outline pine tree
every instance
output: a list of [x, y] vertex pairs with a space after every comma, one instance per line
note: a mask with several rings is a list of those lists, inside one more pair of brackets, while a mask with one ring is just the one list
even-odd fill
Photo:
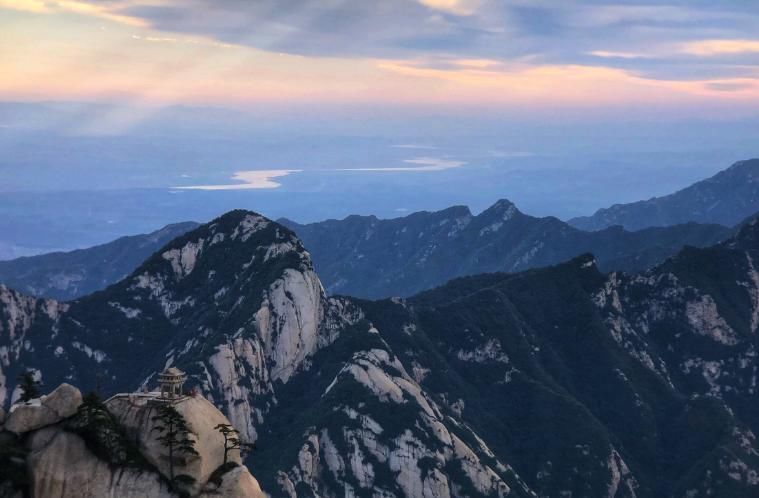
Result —
[[22, 402], [27, 402], [40, 396], [39, 385], [40, 387], [40, 381], [35, 380], [33, 372], [30, 370], [26, 370], [25, 372], [19, 375], [18, 380], [19, 384], [18, 386], [21, 391], [20, 400]]
[[240, 451], [242, 444], [238, 436], [240, 433], [229, 424], [219, 424], [214, 428], [224, 436], [224, 453], [223, 464], [227, 464], [229, 451], [235, 450]]
[[[159, 423], [151, 430], [161, 433], [156, 439], [164, 445], [168, 451], [169, 469], [169, 476], [171, 484], [175, 484], [177, 481], [174, 471], [175, 459], [180, 456], [185, 455], [199, 455], [194, 447], [195, 443], [189, 436], [189, 430], [183, 416], [170, 404], [164, 404], [159, 407], [157, 414], [152, 417], [152, 420]], [[187, 476], [181, 476], [185, 482]]]
[[78, 414], [83, 425], [98, 427], [100, 427], [109, 423], [111, 419], [106, 407], [96, 392], [91, 392], [84, 396], [81, 404], [78, 409]]
[[123, 429], [110, 413], [104, 403], [94, 391], [84, 396], [82, 402], [78, 408], [77, 413], [66, 422], [69, 429], [77, 433], [84, 438], [91, 450], [95, 452], [98, 456], [111, 463], [121, 464], [136, 460], [125, 435]]

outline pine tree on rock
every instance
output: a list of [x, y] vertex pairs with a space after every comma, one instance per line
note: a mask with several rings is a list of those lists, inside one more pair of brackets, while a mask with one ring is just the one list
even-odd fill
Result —
[[82, 425], [99, 427], [109, 422], [110, 422], [110, 416], [104, 404], [100, 398], [94, 391], [84, 396], [82, 402], [77, 411], [77, 413], [80, 418]]
[[113, 464], [134, 464], [140, 461], [136, 447], [128, 440], [124, 429], [112, 415], [98, 395], [94, 391], [85, 395], [75, 415], [66, 421], [67, 428], [83, 437], [88, 444], [89, 448], [101, 458]]
[[179, 476], [175, 476], [175, 463], [179, 457], [190, 455], [199, 455], [195, 448], [195, 441], [189, 437], [190, 432], [183, 416], [170, 404], [164, 404], [159, 407], [158, 413], [151, 418], [158, 424], [151, 430], [158, 432], [160, 435], [156, 438], [163, 446], [167, 448], [169, 465], [169, 480], [173, 485], [179, 482], [186, 483], [194, 480], [191, 476], [183, 475]]
[[41, 383], [35, 379], [33, 372], [30, 370], [26, 370], [25, 372], [19, 375], [18, 380], [21, 393], [19, 400], [21, 402], [27, 402], [33, 399], [40, 397], [40, 392], [39, 387]]
[[219, 424], [214, 428], [224, 436], [224, 451], [223, 464], [226, 465], [228, 461], [228, 457], [229, 451], [235, 450], [240, 451], [242, 444], [238, 436], [240, 433], [229, 424]]

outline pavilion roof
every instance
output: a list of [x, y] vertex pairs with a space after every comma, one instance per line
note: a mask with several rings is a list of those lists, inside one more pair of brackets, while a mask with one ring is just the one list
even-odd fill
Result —
[[177, 377], [185, 376], [184, 372], [175, 367], [171, 367], [166, 369], [158, 375], [162, 376], [179, 376]]

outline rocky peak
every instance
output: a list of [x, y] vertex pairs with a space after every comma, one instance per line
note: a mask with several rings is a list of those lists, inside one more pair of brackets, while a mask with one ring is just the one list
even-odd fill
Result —
[[311, 263], [310, 256], [292, 231], [258, 214], [237, 209], [175, 239], [152, 256], [130, 276], [107, 289], [73, 302], [64, 312], [56, 303], [26, 298], [4, 289], [5, 302], [0, 302], [0, 328], [14, 332], [0, 335], [2, 342], [15, 337], [6, 349], [0, 350], [0, 395], [7, 400], [14, 380], [21, 368], [39, 369], [44, 382], [70, 380], [92, 390], [98, 378], [109, 378], [109, 392], [135, 389], [140, 385], [152, 387], [157, 372], [175, 365], [188, 373], [188, 388], [196, 387], [227, 413], [245, 441], [256, 441], [256, 428], [276, 400], [275, 382], [285, 383], [299, 370], [308, 369], [312, 355], [335, 339], [342, 324], [360, 317], [360, 313], [341, 301], [328, 299]]
[[479, 230], [478, 237], [487, 236], [492, 236], [498, 233], [502, 229], [514, 221], [525, 217], [512, 202], [506, 199], [501, 199], [477, 216], [471, 226]]
[[[115, 302], [118, 308], [128, 310], [144, 309], [146, 301], [157, 304], [165, 318], [171, 322], [174, 338], [163, 348], [163, 366], [178, 365], [189, 373], [191, 381], [223, 408], [248, 442], [256, 439], [255, 427], [264, 416], [275, 392], [274, 382], [285, 382], [301, 368], [308, 368], [308, 359], [319, 349], [333, 340], [335, 334], [326, 324], [328, 315], [340, 321], [340, 312], [332, 312], [333, 302], [329, 301], [313, 268], [310, 257], [297, 237], [288, 229], [256, 213], [237, 210], [226, 214], [172, 242], [144, 264], [128, 281], [127, 298]], [[154, 378], [157, 368], [144, 381], [148, 385]], [[268, 401], [254, 402], [260, 396], [266, 397]]]
[[8, 331], [11, 339], [15, 337], [16, 333], [22, 333], [28, 328], [38, 312], [43, 314], [53, 321], [57, 320], [61, 312], [67, 309], [68, 305], [56, 301], [51, 299], [39, 299], [28, 296], [0, 284], [0, 303], [2, 307], [0, 310], [0, 333], [6, 330]]
[[59, 318], [68, 308], [67, 304], [48, 299], [38, 299], [26, 296], [4, 286], [0, 283], [0, 407], [8, 407], [18, 393], [14, 393], [14, 378], [21, 372], [19, 363], [24, 363], [20, 359], [34, 348], [30, 335], [36, 326], [44, 326], [49, 333], [57, 331]]
[[518, 209], [514, 203], [507, 199], [500, 199], [484, 211], [480, 216], [487, 218], [498, 218], [503, 221], [507, 221], [516, 216], [522, 214]]
[[160, 305], [166, 317], [172, 319], [181, 314], [183, 309], [192, 308], [194, 304], [204, 300], [214, 302], [218, 307], [239, 305], [236, 301], [229, 302], [224, 296], [256, 293], [259, 301], [265, 289], [289, 270], [308, 273], [313, 272], [310, 256], [295, 235], [288, 229], [256, 213], [236, 209], [176, 239], [146, 261], [131, 277], [129, 290], [141, 294], [143, 299], [152, 300]]
[[251, 253], [255, 258], [255, 253], [263, 250], [264, 261], [286, 253], [292, 253], [304, 267], [310, 267], [310, 258], [297, 237], [288, 229], [256, 213], [242, 210], [234, 210], [174, 240], [149, 259], [136, 273], [140, 274], [150, 270], [171, 270], [170, 274], [177, 280], [181, 280], [198, 268], [220, 263], [219, 257], [229, 264], [242, 264], [244, 270], [252, 266]]

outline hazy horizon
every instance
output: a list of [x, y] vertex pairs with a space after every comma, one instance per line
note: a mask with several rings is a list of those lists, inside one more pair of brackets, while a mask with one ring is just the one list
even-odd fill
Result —
[[510, 199], [528, 214], [563, 218], [590, 214], [603, 207], [670, 193], [716, 173], [736, 161], [759, 156], [759, 41], [756, 37], [759, 7], [742, 2], [577, 1], [393, 0], [379, 6], [370, 2], [221, 2], [160, 0], [72, 1], [0, 0], [0, 178], [1, 247], [16, 247], [16, 253], [80, 247], [186, 220], [204, 221], [234, 206], [305, 222], [363, 214], [391, 217], [463, 203], [478, 212], [502, 197]]

